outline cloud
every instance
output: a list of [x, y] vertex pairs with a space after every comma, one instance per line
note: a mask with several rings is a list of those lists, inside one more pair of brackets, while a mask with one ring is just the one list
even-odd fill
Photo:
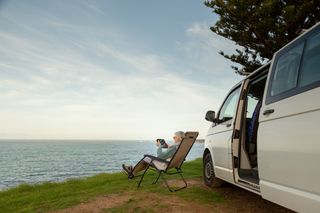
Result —
[[[90, 45], [83, 43], [85, 47], [109, 56], [123, 66], [117, 68], [126, 70], [111, 70], [89, 60], [78, 53], [70, 51], [60, 52], [59, 48], [49, 47], [35, 41], [27, 42], [22, 38], [16, 38], [11, 42], [13, 49], [4, 52], [17, 60], [0, 64], [1, 74], [5, 69], [8, 74], [3, 75], [0, 84], [3, 89], [0, 93], [0, 101], [5, 109], [0, 114], [8, 122], [2, 126], [0, 134], [8, 137], [16, 132], [16, 137], [44, 137], [55, 138], [59, 137], [76, 138], [111, 138], [128, 138], [151, 137], [162, 130], [168, 134], [180, 127], [179, 123], [186, 123], [189, 118], [192, 123], [194, 114], [199, 111], [194, 107], [204, 104], [206, 100], [204, 96], [208, 88], [180, 77], [167, 71], [166, 63], [159, 57], [150, 53], [133, 54], [119, 51], [115, 48], [104, 45]], [[15, 52], [17, 43], [23, 44], [23, 51]], [[181, 124], [181, 128], [191, 126]], [[27, 122], [33, 123], [28, 127]], [[46, 51], [41, 54], [42, 49]], [[10, 71], [14, 71], [10, 76]]]
[[[219, 78], [220, 82], [224, 82], [225, 77], [231, 79], [232, 71], [231, 67], [232, 63], [219, 54], [220, 51], [223, 51], [228, 54], [233, 53], [236, 47], [237, 47], [234, 42], [217, 35], [210, 30], [210, 25], [206, 23], [193, 23], [190, 27], [186, 29], [186, 35], [188, 38], [188, 40], [184, 42], [177, 42], [177, 48], [183, 52], [186, 56], [188, 58], [189, 64], [193, 64], [192, 68], [191, 68], [193, 72], [210, 74], [214, 78]], [[235, 79], [238, 79], [237, 76], [233, 75]]]
[[217, 52], [221, 51], [221, 50], [228, 53], [232, 53], [237, 47], [237, 46], [234, 42], [230, 40], [220, 36], [212, 32], [209, 25], [205, 23], [194, 23], [191, 27], [186, 30], [187, 34], [193, 38], [200, 42], [205, 46]]
[[[0, 61], [0, 103], [2, 107], [0, 115], [5, 122], [0, 123], [0, 137], [41, 138], [88, 138], [149, 139], [157, 136], [170, 137], [175, 130], [200, 130], [202, 138], [208, 126], [203, 118], [206, 110], [218, 107], [227, 90], [236, 79], [230, 75], [229, 67], [215, 51], [220, 48], [232, 48], [232, 43], [216, 38], [207, 29], [207, 25], [196, 23], [186, 30], [186, 39], [177, 43], [175, 55], [163, 54], [142, 47], [138, 50], [129, 45], [134, 42], [130, 37], [125, 37], [110, 26], [106, 30], [100, 29], [96, 32], [96, 26], [73, 24], [44, 14], [43, 19], [39, 21], [38, 26], [50, 26], [50, 28], [27, 27], [8, 16], [5, 20], [11, 20], [12, 27], [0, 30], [0, 38], [4, 44], [0, 48], [0, 53], [3, 57]], [[99, 9], [91, 6], [91, 10]], [[50, 32], [54, 26], [54, 33]], [[103, 35], [103, 39], [98, 38]]]

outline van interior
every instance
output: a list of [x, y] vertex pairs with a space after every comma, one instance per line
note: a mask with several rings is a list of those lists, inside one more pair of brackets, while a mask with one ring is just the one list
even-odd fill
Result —
[[258, 168], [257, 155], [257, 133], [259, 125], [259, 115], [261, 106], [267, 77], [267, 73], [266, 72], [254, 78], [250, 81], [246, 95], [245, 104], [243, 109], [243, 113], [241, 139], [240, 141], [243, 152], [240, 153], [240, 163], [238, 167], [238, 173], [240, 178], [251, 183], [258, 184], [259, 182]]

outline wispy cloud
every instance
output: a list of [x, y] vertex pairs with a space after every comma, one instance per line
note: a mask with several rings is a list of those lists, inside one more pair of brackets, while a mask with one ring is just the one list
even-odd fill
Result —
[[[186, 34], [189, 39], [185, 42], [177, 42], [177, 48], [183, 51], [188, 59], [189, 64], [194, 65], [192, 68], [193, 70], [198, 72], [198, 74], [204, 73], [211, 74], [212, 79], [219, 78], [230, 78], [230, 67], [231, 63], [227, 61], [224, 57], [219, 54], [221, 50], [227, 53], [232, 53], [237, 46], [232, 42], [222, 37], [217, 35], [210, 31], [210, 25], [206, 23], [193, 23], [190, 27], [186, 29]], [[237, 76], [232, 76], [236, 79], [238, 79]]]
[[[223, 96], [230, 86], [230, 81], [224, 83], [224, 79], [230, 79], [230, 71], [222, 70], [228, 67], [216, 52], [217, 49], [223, 48], [228, 50], [234, 47], [232, 43], [215, 36], [207, 30], [207, 25], [196, 23], [185, 31], [186, 40], [178, 42], [176, 55], [164, 54], [144, 48], [142, 40], [140, 49], [129, 48], [135, 41], [110, 27], [102, 29], [85, 24], [67, 22], [53, 16], [43, 14], [43, 19], [38, 22], [36, 26], [25, 26], [9, 16], [5, 18], [13, 24], [7, 29], [0, 30], [0, 38], [4, 44], [0, 46], [0, 53], [2, 57], [0, 61], [0, 101], [2, 108], [0, 115], [5, 122], [0, 122], [0, 137], [47, 138], [150, 138], [160, 135], [168, 136], [177, 129], [190, 129], [199, 130], [203, 135], [208, 125], [203, 119], [204, 114], [207, 109], [213, 108], [217, 109]], [[84, 2], [90, 10], [106, 14], [95, 5], [88, 2]], [[41, 29], [37, 26], [49, 26], [50, 28]], [[231, 80], [235, 82], [240, 78]]]
[[234, 51], [236, 47], [237, 47], [235, 43], [230, 40], [224, 38], [214, 33], [210, 30], [210, 25], [206, 23], [194, 23], [191, 27], [186, 30], [187, 34], [192, 37], [197, 41], [201, 43], [208, 48], [217, 52], [222, 51], [220, 50], [230, 53]]

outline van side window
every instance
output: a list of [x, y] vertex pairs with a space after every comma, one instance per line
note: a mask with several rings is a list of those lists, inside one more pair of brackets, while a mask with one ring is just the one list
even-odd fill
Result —
[[301, 56], [302, 54], [304, 43], [302, 43], [297, 46], [280, 56], [277, 61], [276, 64], [274, 75], [272, 81], [271, 92], [271, 96], [274, 96], [285, 92], [296, 87], [297, 85], [298, 74]]
[[219, 120], [222, 122], [224, 122], [233, 118], [235, 113], [236, 108], [238, 101], [240, 90], [240, 88], [234, 90], [228, 97], [221, 108], [219, 114]]
[[258, 99], [251, 95], [248, 95], [247, 100], [247, 111], [246, 118], [252, 118], [253, 114], [258, 103]]
[[320, 65], [320, 33], [317, 34], [308, 39], [302, 63], [301, 76], [300, 81], [300, 85], [301, 87], [309, 85], [318, 81], [320, 81], [320, 69], [319, 71]]

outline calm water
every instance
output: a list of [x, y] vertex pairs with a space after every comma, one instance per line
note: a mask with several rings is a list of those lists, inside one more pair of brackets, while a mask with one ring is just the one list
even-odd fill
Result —
[[[93, 175], [99, 173], [114, 172], [121, 171], [121, 163], [127, 163], [132, 164], [140, 160], [143, 154], [156, 154], [156, 148], [154, 142], [150, 141], [91, 141], [35, 140], [0, 140], [0, 190], [15, 186], [22, 183], [37, 183], [46, 181], [57, 182], [70, 178], [78, 178]], [[195, 143], [187, 158], [189, 160], [201, 157], [203, 150], [204, 143]]]

